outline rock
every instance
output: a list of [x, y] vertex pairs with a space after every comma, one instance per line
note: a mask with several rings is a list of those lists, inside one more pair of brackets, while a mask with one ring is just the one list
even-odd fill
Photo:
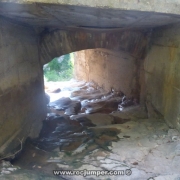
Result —
[[71, 95], [71, 99], [76, 100], [89, 100], [96, 99], [100, 99], [105, 95], [107, 94], [105, 93], [103, 93], [96, 90], [97, 91], [90, 92], [86, 94], [85, 93], [85, 92], [81, 94], [80, 92], [76, 93], [78, 92], [75, 93], [80, 94], [78, 96], [74, 94]]
[[72, 155], [74, 155], [82, 152], [86, 149], [87, 145], [88, 144], [82, 144], [82, 145], [78, 147], [75, 151], [73, 151]]
[[101, 126], [113, 124], [114, 120], [113, 122], [113, 117], [109, 115], [98, 113], [94, 114], [88, 115], [85, 117], [91, 121], [91, 122], [97, 126]]
[[87, 121], [79, 123], [84, 127], [94, 127], [95, 125], [89, 121]]
[[11, 167], [6, 169], [9, 171], [13, 171], [17, 170], [17, 168], [13, 168]]
[[72, 151], [78, 148], [82, 143], [82, 142], [77, 140], [77, 141], [70, 142], [69, 144], [65, 144], [65, 145], [61, 147], [61, 152], [62, 150], [65, 151]]
[[113, 119], [113, 124], [123, 124], [129, 121], [130, 121], [130, 117], [129, 119], [125, 119], [115, 116], [113, 116], [114, 120]]
[[114, 118], [113, 116], [99, 113], [95, 113], [97, 114], [92, 114], [80, 116], [73, 116], [72, 119], [76, 120], [82, 123], [91, 123], [97, 126], [109, 125], [114, 123]]
[[110, 97], [112, 98], [104, 98], [100, 100], [96, 100], [88, 102], [86, 101], [83, 102], [82, 107], [87, 109], [86, 110], [85, 112], [88, 113], [102, 112], [103, 113], [111, 113], [113, 111], [117, 110], [119, 102], [121, 102], [122, 99], [119, 97], [112, 97], [114, 98]]
[[124, 108], [130, 106], [135, 105], [134, 101], [130, 100], [132, 99], [129, 99], [125, 100], [121, 103], [118, 105], [119, 110], [120, 108]]
[[126, 119], [147, 119], [148, 117], [147, 113], [143, 107], [135, 105], [136, 106], [130, 106], [125, 108], [120, 111], [119, 111], [112, 113], [111, 114], [111, 115], [121, 117], [119, 118]]
[[68, 169], [70, 168], [68, 165], [60, 164], [58, 162], [57, 166], [61, 169], [65, 169], [63, 168]]
[[12, 164], [8, 161], [2, 160], [1, 162], [1, 166], [4, 167], [12, 167]]
[[56, 89], [51, 92], [53, 93], [57, 93], [61, 92], [61, 89], [59, 88]]
[[135, 163], [131, 163], [134, 165], [138, 165], [138, 162], [133, 162]]
[[52, 93], [57, 93], [61, 92], [61, 89], [59, 88], [54, 88], [56, 89], [51, 89], [47, 90], [47, 92]]
[[78, 114], [76, 113], [74, 107], [70, 107], [65, 110], [65, 114], [69, 116]]
[[172, 141], [178, 141], [179, 139], [179, 137], [177, 136], [173, 136], [172, 139]]
[[65, 114], [70, 116], [72, 115], [76, 115], [81, 109], [81, 103], [78, 101], [73, 101], [69, 98], [61, 98], [55, 101], [50, 103], [49, 105], [55, 107], [56, 110], [65, 110]]
[[180, 134], [176, 129], [169, 129], [168, 132], [168, 136], [179, 136]]
[[57, 100], [50, 103], [49, 102], [49, 106], [55, 106], [59, 108], [60, 109], [65, 109], [71, 104], [72, 100], [71, 99], [67, 97], [62, 97], [64, 98], [61, 98]]
[[65, 116], [56, 116], [54, 117], [50, 117], [52, 118], [43, 121], [43, 124], [42, 129], [39, 136], [42, 137], [48, 137], [50, 133], [51, 133], [55, 130], [59, 123], [60, 124], [64, 123], [69, 119]]
[[65, 110], [65, 114], [71, 116], [72, 115], [76, 115], [81, 109], [81, 103], [78, 101], [71, 101], [71, 103], [70, 103], [68, 108]]
[[7, 174], [5, 175], [10, 174], [11, 174], [11, 172], [7, 170], [3, 170], [2, 169], [1, 174]]

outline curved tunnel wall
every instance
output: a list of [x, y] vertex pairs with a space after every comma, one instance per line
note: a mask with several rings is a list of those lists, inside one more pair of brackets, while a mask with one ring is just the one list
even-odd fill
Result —
[[57, 30], [50, 32], [46, 31], [41, 34], [40, 40], [40, 44], [41, 64], [45, 64], [52, 60], [54, 57], [58, 57], [62, 55], [77, 51], [88, 49], [103, 48], [116, 51], [120, 51], [121, 50], [126, 52], [138, 59], [142, 59], [144, 56], [146, 48], [147, 43], [147, 39], [145, 35], [143, 33], [136, 31], [121, 31], [103, 32], [99, 31], [71, 30], [65, 31], [61, 30]]
[[138, 65], [136, 63], [137, 59], [130, 55], [130, 54], [123, 51], [116, 52], [111, 50], [97, 48], [97, 49], [84, 50], [76, 52], [75, 55], [74, 67], [75, 71], [75, 78], [79, 80], [89, 81], [93, 81], [99, 85], [101, 87], [107, 91], [111, 91], [112, 88], [116, 91], [120, 91], [124, 93], [127, 97], [131, 97], [139, 99], [140, 91], [140, 86], [138, 76], [138, 72], [140, 68], [136, 66]]
[[45, 117], [46, 113], [45, 104], [43, 101], [43, 75], [40, 64], [39, 60], [38, 43], [38, 38], [35, 32], [32, 28], [22, 26], [0, 19], [0, 86], [0, 157], [4, 157], [4, 155], [11, 154], [12, 150], [16, 148], [20, 143], [19, 138], [20, 140], [24, 139], [23, 143], [27, 137], [37, 137], [42, 125], [42, 121]]

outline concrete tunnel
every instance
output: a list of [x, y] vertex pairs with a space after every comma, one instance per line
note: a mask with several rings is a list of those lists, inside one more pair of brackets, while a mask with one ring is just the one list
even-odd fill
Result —
[[[42, 126], [42, 121], [46, 116], [46, 107], [44, 96], [43, 65], [49, 62], [53, 58], [72, 52], [81, 51], [76, 53], [76, 79], [88, 81], [94, 80], [108, 91], [111, 87], [121, 91], [129, 97], [133, 97], [137, 98], [140, 104], [146, 106], [148, 101], [150, 108], [161, 114], [170, 128], [174, 128], [180, 131], [180, 67], [179, 55], [180, 51], [179, 45], [180, 43], [180, 3], [177, 1], [156, 1], [133, 0], [127, 1], [123, 0], [105, 1], [77, 1], [71, 0], [67, 2], [62, 0], [57, 1], [53, 0], [49, 2], [45, 0], [38, 1], [34, 0], [13, 1], [5, 0], [1, 0], [0, 5], [0, 81], [0, 105], [1, 109], [0, 124], [1, 125], [0, 150], [1, 157], [6, 156], [20, 144], [17, 138], [21, 139], [29, 137], [34, 138], [38, 136]], [[81, 57], [86, 57], [83, 61]], [[88, 68], [84, 65], [87, 64]]]

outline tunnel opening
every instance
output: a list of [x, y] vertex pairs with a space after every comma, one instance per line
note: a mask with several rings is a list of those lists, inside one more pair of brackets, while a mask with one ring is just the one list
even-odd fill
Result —
[[[101, 166], [109, 170], [113, 167], [120, 166], [120, 162], [132, 167], [131, 172], [140, 173], [139, 170], [133, 169], [142, 164], [139, 158], [144, 156], [144, 143], [147, 147], [146, 153], [159, 141], [160, 145], [164, 141], [168, 141], [172, 133], [177, 133], [173, 130], [170, 130], [163, 119], [162, 115], [154, 109], [150, 103], [145, 105], [140, 103], [139, 85], [140, 81], [139, 76], [140, 72], [137, 61], [132, 55], [124, 51], [116, 51], [100, 48], [96, 49], [90, 49], [74, 52], [74, 77], [76, 81], [69, 81], [64, 88], [59, 87], [51, 94], [59, 95], [65, 91], [69, 92], [68, 96], [58, 96], [58, 98], [50, 101], [47, 106], [48, 110], [46, 119], [43, 121], [43, 125], [39, 137], [35, 139], [31, 139], [26, 145], [24, 150], [21, 155], [17, 160], [12, 161], [13, 164], [26, 169], [32, 169], [41, 174], [45, 169], [48, 176], [52, 175], [52, 171], [58, 167], [63, 170], [72, 169], [78, 169], [88, 163], [92, 163], [94, 158], [98, 159], [94, 163], [99, 163], [98, 158], [103, 159]], [[95, 165], [86, 165], [89, 171]], [[167, 137], [159, 138], [165, 134], [168, 134]], [[176, 136], [173, 136], [173, 141], [176, 141]], [[57, 92], [58, 88], [62, 90]], [[119, 158], [117, 161], [114, 157]]]
[[43, 64], [44, 82], [44, 87], [46, 95], [46, 101], [48, 104], [49, 100], [51, 102], [56, 100], [61, 97], [68, 97], [70, 96], [70, 92], [63, 90], [62, 90], [66, 85], [71, 83], [71, 82], [74, 78], [74, 53], [70, 53], [70, 54], [63, 55], [59, 57], [54, 58], [48, 63], [44, 65]]
[[[60, 164], [61, 160], [56, 158], [59, 153], [63, 155], [63, 160], [66, 165], [71, 167], [74, 162], [78, 168], [82, 164], [73, 158], [74, 155], [80, 159], [92, 152], [99, 151], [111, 152], [112, 143], [122, 139], [129, 139], [132, 135], [124, 133], [121, 138], [117, 135], [121, 132], [121, 125], [126, 124], [128, 130], [131, 129], [131, 119], [133, 119], [130, 114], [135, 112], [142, 118], [147, 118], [147, 114], [143, 107], [140, 107], [139, 102], [135, 101], [135, 97], [137, 98], [135, 91], [137, 79], [136, 58], [123, 51], [119, 52], [101, 48], [91, 49], [74, 52], [74, 78], [79, 81], [68, 81], [63, 89], [62, 87], [50, 88], [54, 90], [49, 93], [57, 96], [52, 100], [51, 98], [47, 105], [48, 111], [47, 116], [43, 123], [42, 129], [38, 138], [29, 140], [19, 157], [12, 161], [13, 165], [19, 166], [26, 169], [35, 169], [38, 173], [46, 169], [46, 174], [51, 175], [51, 171], [57, 166], [52, 162], [56, 161], [59, 162], [59, 167], [64, 165]], [[64, 91], [69, 90], [68, 96], [64, 96]], [[49, 69], [48, 65], [44, 65], [44, 69]], [[58, 59], [55, 59], [57, 64]]]
[[[71, 89], [70, 85], [74, 86], [73, 82], [80, 81], [86, 83], [95, 84], [92, 86], [96, 86], [96, 89], [102, 89], [102, 95], [97, 97], [101, 98], [108, 93], [115, 93], [123, 97], [124, 101], [126, 98], [126, 102], [124, 102], [124, 106], [132, 105], [136, 105], [140, 103], [140, 98], [139, 73], [139, 69], [137, 66], [137, 59], [128, 53], [124, 51], [116, 51], [100, 48], [95, 49], [90, 49], [78, 51], [71, 54], [60, 56], [59, 58], [55, 58], [49, 63], [43, 66], [44, 71], [45, 89], [47, 96], [50, 95], [50, 102], [54, 101], [61, 97], [69, 97], [74, 98], [71, 91], [67, 91], [68, 88]], [[73, 77], [75, 81], [72, 78], [71, 81], [60, 83], [59, 79], [60, 81], [69, 79]], [[66, 77], [60, 77], [61, 74], [66, 74]], [[84, 98], [77, 99], [79, 101], [87, 99]], [[67, 83], [69, 87], [64, 89], [64, 86], [67, 86]], [[83, 93], [78, 95], [83, 97]], [[114, 110], [118, 110], [118, 106], [114, 109]]]
[[138, 60], [130, 54], [124, 51], [119, 51], [111, 50], [103, 48], [98, 48], [94, 49], [89, 49], [78, 51], [65, 55], [58, 57], [60, 58], [55, 58], [51, 61], [43, 66], [44, 76], [45, 92], [50, 93], [58, 93], [62, 90], [60, 87], [65, 85], [63, 83], [58, 85], [57, 82], [64, 81], [65, 84], [71, 84], [72, 81], [65, 83], [66, 80], [74, 80], [78, 81], [91, 82], [96, 83], [98, 87], [103, 89], [105, 91], [109, 92], [113, 91], [120, 92], [129, 98], [139, 103], [140, 101], [140, 96], [139, 73], [140, 69], [137, 65], [139, 60]]
[[[0, 145], [0, 171], [3, 179], [79, 179], [81, 171], [85, 179], [97, 179], [96, 173], [88, 170], [97, 170], [101, 175], [98, 179], [120, 179], [120, 176], [110, 176], [121, 173], [123, 179], [179, 179], [180, 142], [180, 96], [179, 71], [180, 19], [179, 10], [180, 4], [176, 2], [164, 1], [159, 2], [153, 1], [133, 0], [126, 3], [118, 1], [68, 1], [67, 5], [65, 1], [38, 2], [34, 0], [15, 3], [4, 0], [0, 4], [0, 77], [0, 105], [1, 109], [0, 124], [1, 132]], [[74, 78], [80, 81], [70, 81], [71, 87], [65, 87], [71, 97], [61, 97], [48, 103], [44, 97], [43, 65], [49, 62], [49, 60], [75, 51], [75, 70]], [[70, 177], [63, 173], [70, 169]], [[48, 76], [53, 75], [46, 72]], [[59, 94], [63, 92], [62, 88]]]
[[55, 58], [48, 63], [43, 66], [44, 76], [44, 80], [47, 81], [51, 81], [55, 82], [60, 81], [67, 81], [73, 78], [74, 66], [74, 55], [75, 54], [72, 53], [68, 54], [61, 56], [57, 58]]

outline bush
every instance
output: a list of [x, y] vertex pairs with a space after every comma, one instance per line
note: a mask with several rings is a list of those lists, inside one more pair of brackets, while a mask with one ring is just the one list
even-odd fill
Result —
[[50, 62], [44, 66], [44, 74], [48, 82], [49, 81], [60, 81], [71, 80], [69, 79], [73, 78], [73, 65], [72, 60], [70, 54], [66, 54], [68, 55], [61, 56], [60, 58], [55, 58]]

